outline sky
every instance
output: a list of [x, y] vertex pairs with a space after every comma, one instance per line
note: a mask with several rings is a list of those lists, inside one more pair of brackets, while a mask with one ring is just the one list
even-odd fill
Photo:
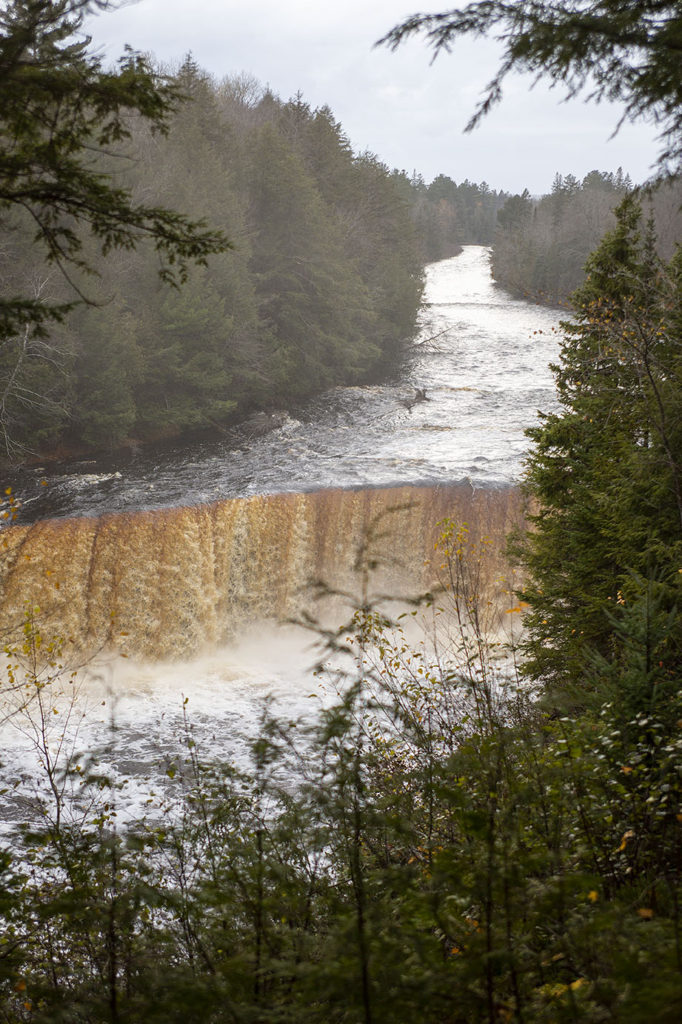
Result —
[[493, 40], [464, 40], [434, 62], [422, 39], [413, 39], [394, 53], [373, 43], [410, 13], [447, 10], [450, 5], [406, 0], [138, 0], [92, 18], [87, 25], [95, 46], [113, 60], [127, 43], [165, 63], [178, 63], [189, 51], [201, 67], [218, 78], [248, 72], [286, 101], [300, 91], [312, 108], [329, 105], [357, 153], [368, 149], [391, 167], [422, 174], [428, 183], [441, 172], [456, 180], [487, 181], [491, 187], [517, 193], [526, 188], [538, 195], [549, 191], [556, 172], [582, 177], [592, 169], [615, 171], [620, 165], [637, 183], [649, 177], [657, 150], [654, 128], [646, 124], [626, 125], [612, 138], [621, 110], [610, 104], [593, 105], [578, 99], [563, 103], [563, 93], [522, 75], [508, 79], [502, 103], [470, 135], [462, 132], [487, 82], [495, 73], [500, 49]]

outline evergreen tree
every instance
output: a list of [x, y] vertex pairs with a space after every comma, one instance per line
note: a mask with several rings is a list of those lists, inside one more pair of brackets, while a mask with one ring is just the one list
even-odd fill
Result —
[[[129, 50], [114, 70], [105, 70], [99, 57], [88, 51], [89, 40], [79, 41], [77, 35], [89, 10], [109, 7], [107, 0], [13, 0], [0, 11], [0, 87], [2, 98], [0, 121], [4, 142], [0, 156], [0, 207], [5, 227], [11, 226], [11, 214], [18, 209], [28, 210], [34, 222], [35, 243], [41, 254], [61, 269], [92, 270], [91, 264], [84, 258], [82, 230], [91, 233], [105, 254], [115, 247], [131, 249], [143, 238], [150, 238], [162, 258], [161, 273], [169, 281], [183, 280], [189, 261], [205, 262], [208, 255], [227, 246], [224, 236], [171, 210], [134, 201], [129, 191], [113, 183], [110, 175], [99, 170], [92, 155], [130, 137], [130, 116], [134, 111], [155, 128], [163, 130], [178, 99], [178, 90], [158, 77], [143, 57]], [[47, 304], [27, 294], [0, 299], [0, 338], [11, 337], [26, 324], [34, 331], [63, 316], [83, 295], [77, 290], [69, 302]]]
[[139, 404], [139, 419], [175, 433], [208, 426], [225, 421], [238, 403], [232, 398], [232, 377], [230, 365], [229, 341], [232, 325], [223, 302], [205, 271], [197, 269], [180, 292], [167, 293], [161, 305], [158, 329], [158, 345], [147, 351], [144, 375], [145, 385], [140, 396], [145, 398]]
[[102, 316], [100, 310], [86, 309], [72, 320], [80, 342], [75, 362], [76, 370], [74, 386], [76, 393], [73, 400], [74, 420], [71, 429], [77, 438], [96, 448], [114, 448], [129, 435], [136, 418], [136, 408], [133, 395], [135, 385], [140, 373], [142, 360], [137, 344], [134, 319], [125, 309], [119, 300], [106, 306], [106, 316]]
[[533, 206], [530, 195], [527, 189], [520, 195], [509, 196], [503, 207], [498, 213], [498, 222], [501, 228], [506, 231], [511, 231], [526, 226], [532, 216], [533, 210]]
[[254, 246], [253, 266], [264, 313], [268, 318], [274, 337], [274, 349], [268, 370], [280, 384], [282, 394], [298, 397], [341, 380], [358, 380], [379, 353], [366, 341], [372, 325], [371, 303], [359, 275], [345, 258], [343, 243], [332, 216], [294, 149], [270, 122], [261, 129], [253, 154], [252, 179], [253, 212], [258, 231]]
[[678, 0], [521, 0], [511, 4], [502, 0], [477, 0], [447, 12], [412, 16], [393, 29], [382, 41], [394, 48], [414, 34], [423, 33], [436, 53], [449, 50], [459, 36], [494, 34], [505, 44], [499, 69], [466, 130], [473, 128], [501, 98], [503, 81], [511, 71], [528, 71], [566, 87], [570, 97], [587, 88], [590, 98], [624, 102], [627, 117], [634, 120], [645, 117], [660, 127], [662, 144], [658, 168], [678, 171], [682, 155], [682, 79], [679, 73], [679, 57], [682, 46], [682, 14]]
[[387, 169], [372, 153], [362, 153], [355, 160], [358, 201], [356, 207], [357, 225], [355, 233], [357, 267], [369, 290], [372, 307], [378, 318], [375, 340], [381, 349], [384, 369], [397, 365], [404, 351], [405, 342], [412, 336], [415, 311], [419, 304], [423, 288], [422, 269], [415, 228], [407, 205], [391, 180]]
[[[663, 604], [671, 611], [680, 595], [679, 559], [682, 552], [680, 393], [679, 279], [676, 260], [668, 269], [656, 257], [652, 238], [640, 232], [641, 209], [630, 196], [619, 206], [617, 225], [588, 262], [586, 284], [574, 294], [575, 319], [564, 324], [565, 339], [555, 375], [562, 412], [544, 416], [541, 425], [528, 431], [534, 445], [529, 457], [526, 485], [536, 509], [522, 555], [530, 578], [522, 597], [530, 606], [526, 647], [529, 674], [556, 683], [580, 679], [595, 654], [611, 660], [619, 656], [619, 641], [614, 622], [654, 577], [660, 582]], [[680, 654], [679, 631], [672, 630], [660, 666], [662, 674], [675, 670]]]

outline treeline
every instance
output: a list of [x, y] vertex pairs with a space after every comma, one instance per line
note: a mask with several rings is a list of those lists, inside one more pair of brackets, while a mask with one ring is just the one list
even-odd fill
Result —
[[[284, 406], [336, 384], [367, 381], [397, 369], [414, 330], [421, 297], [423, 263], [455, 255], [465, 243], [493, 246], [493, 277], [512, 292], [552, 303], [562, 302], [582, 280], [586, 257], [614, 221], [612, 209], [632, 183], [624, 175], [593, 172], [582, 181], [557, 175], [551, 194], [539, 200], [492, 190], [486, 183], [456, 182], [442, 174], [427, 185], [421, 176], [388, 169], [370, 153], [355, 154], [328, 107], [313, 110], [300, 96], [284, 103], [248, 75], [214, 82], [188, 57], [174, 78], [184, 100], [170, 121], [167, 135], [152, 132], [141, 119], [131, 125], [131, 138], [106, 156], [92, 155], [97, 166], [140, 202], [184, 211], [225, 232], [234, 248], [192, 268], [182, 289], [173, 290], [161, 281], [152, 244], [110, 250], [103, 260], [91, 239], [84, 239], [83, 264], [97, 272], [64, 275], [57, 266], [36, 261], [35, 225], [15, 217], [0, 250], [0, 294], [48, 304], [74, 302], [69, 315], [43, 335], [27, 328], [4, 340], [0, 350], [0, 444], [3, 457], [18, 460], [28, 453], [114, 447], [128, 441], [148, 441], [216, 429], [253, 411]], [[659, 250], [668, 255], [679, 232], [678, 191], [670, 185], [655, 194], [650, 202], [659, 228]]]
[[152, 246], [110, 251], [103, 261], [86, 238], [84, 255], [101, 276], [84, 275], [68, 284], [58, 268], [36, 264], [32, 224], [15, 224], [0, 253], [0, 283], [3, 293], [52, 301], [78, 300], [79, 292], [97, 305], [78, 303], [66, 319], [42, 338], [28, 331], [5, 342], [0, 353], [0, 427], [5, 455], [19, 456], [27, 450], [75, 446], [115, 446], [128, 437], [145, 440], [210, 428], [255, 409], [288, 403], [332, 385], [367, 380], [396, 366], [413, 331], [422, 293], [422, 253], [400, 175], [393, 174], [370, 153], [355, 155], [329, 108], [311, 109], [300, 96], [284, 103], [248, 77], [213, 82], [188, 57], [175, 77], [180, 92], [187, 98], [172, 118], [167, 136], [152, 133], [141, 120], [132, 126], [132, 139], [99, 162], [138, 201], [180, 209], [225, 231], [234, 249], [191, 271], [184, 288], [172, 291], [159, 280]]
[[[583, 283], [585, 265], [589, 255], [615, 223], [614, 209], [634, 184], [620, 169], [615, 173], [592, 171], [581, 181], [570, 175], [557, 175], [550, 193], [536, 200], [527, 190], [520, 195], [509, 196], [498, 214], [498, 226], [493, 247], [492, 270], [496, 281], [513, 293], [553, 305], [566, 304], [571, 293]], [[646, 210], [655, 222], [658, 253], [663, 258], [670, 258], [682, 233], [682, 190], [678, 182], [661, 185], [646, 198]]]
[[507, 193], [492, 190], [486, 182], [478, 184], [465, 180], [458, 185], [450, 177], [440, 174], [428, 186], [420, 175], [414, 173], [409, 182], [410, 189], [409, 200], [424, 262], [430, 262], [456, 255], [464, 244], [492, 245], [496, 233], [498, 213], [509, 197]]

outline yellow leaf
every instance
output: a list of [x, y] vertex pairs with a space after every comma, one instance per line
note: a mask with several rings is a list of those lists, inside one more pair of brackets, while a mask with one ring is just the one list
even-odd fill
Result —
[[621, 843], [618, 849], [618, 853], [619, 852], [623, 851], [626, 847], [628, 840], [634, 838], [635, 833], [631, 830], [627, 830], [622, 836]]
[[588, 898], [591, 902], [595, 902], [599, 899], [599, 895], [597, 891], [595, 890], [591, 890], [588, 894]]

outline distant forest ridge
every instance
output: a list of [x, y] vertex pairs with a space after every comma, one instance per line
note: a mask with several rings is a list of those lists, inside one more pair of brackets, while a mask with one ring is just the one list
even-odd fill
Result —
[[[422, 251], [427, 262], [454, 255], [462, 244], [484, 244], [492, 247], [491, 269], [495, 280], [514, 294], [550, 305], [563, 305], [584, 280], [584, 268], [588, 257], [616, 222], [613, 210], [634, 186], [629, 177], [619, 168], [615, 173], [592, 171], [581, 180], [570, 174], [556, 174], [550, 194], [533, 197], [528, 190], [516, 195], [492, 190], [485, 182], [477, 185], [467, 181], [459, 185], [445, 175], [440, 175], [429, 185], [418, 175], [412, 175], [410, 204]], [[682, 182], [671, 179], [643, 197], [645, 216], [651, 219], [651, 228], [659, 256], [668, 261], [682, 238]]]
[[[492, 272], [496, 281], [515, 294], [553, 305], [564, 304], [585, 279], [584, 268], [589, 255], [597, 248], [606, 233], [616, 227], [614, 209], [634, 185], [620, 168], [615, 174], [592, 171], [581, 181], [570, 175], [557, 175], [550, 193], [540, 199], [531, 197], [528, 191], [508, 198], [497, 216], [497, 228], [493, 245]], [[682, 183], [678, 180], [670, 180], [642, 196], [645, 220], [660, 258], [667, 262], [682, 239]]]
[[[193, 270], [186, 285], [176, 292], [160, 282], [153, 249], [112, 250], [103, 261], [88, 238], [84, 250], [100, 275], [73, 282], [93, 303], [80, 305], [46, 337], [16, 336], [0, 349], [0, 456], [10, 460], [119, 446], [217, 430], [256, 411], [281, 408], [335, 385], [368, 382], [396, 371], [414, 334], [423, 292], [423, 264], [457, 254], [463, 244], [492, 245], [494, 278], [512, 291], [553, 303], [563, 301], [580, 282], [586, 257], [613, 222], [612, 210], [630, 183], [622, 174], [591, 173], [582, 182], [558, 176], [552, 194], [539, 200], [440, 175], [429, 185], [418, 175], [390, 169], [370, 152], [356, 154], [328, 106], [313, 110], [299, 95], [285, 103], [247, 74], [215, 81], [187, 57], [174, 78], [187, 100], [175, 113], [165, 138], [135, 122], [130, 140], [100, 160], [102, 170], [144, 202], [175, 208], [225, 231], [234, 249]], [[37, 263], [31, 223], [16, 220], [0, 251], [0, 287], [6, 296], [29, 295], [47, 302], [70, 301], [75, 292], [57, 268]], [[679, 236], [679, 193], [669, 187], [653, 200], [662, 245]]]

